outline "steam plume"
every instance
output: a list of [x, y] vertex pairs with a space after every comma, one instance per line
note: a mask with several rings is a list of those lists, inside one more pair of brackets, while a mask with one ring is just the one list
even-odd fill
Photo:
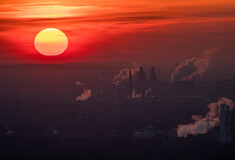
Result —
[[203, 53], [202, 57], [198, 58], [196, 57], [192, 57], [194, 58], [189, 59], [177, 66], [176, 70], [171, 74], [171, 79], [170, 81], [171, 83], [177, 81], [185, 80], [189, 80], [193, 78], [195, 76], [202, 76], [205, 71], [209, 66], [211, 59], [211, 58], [214, 53], [214, 52], [218, 50], [218, 47], [216, 47], [214, 48], [205, 50]]
[[81, 85], [85, 85], [79, 81], [77, 81], [73, 84], [79, 86]]
[[216, 126], [219, 126], [220, 110], [220, 104], [225, 104], [229, 106], [230, 106], [230, 110], [232, 110], [234, 106], [234, 103], [230, 99], [223, 97], [221, 98], [219, 98], [217, 102], [213, 102], [211, 103], [207, 106], [209, 110], [205, 117], [203, 117], [200, 115], [194, 115], [192, 116], [192, 120], [194, 120], [194, 122], [190, 124], [182, 125], [178, 125], [177, 133], [178, 137], [186, 137], [190, 134], [204, 134], [208, 132], [208, 131]]
[[134, 89], [133, 88], [132, 94], [132, 98], [135, 98], [133, 99], [137, 98], [141, 98], [141, 94], [136, 94], [136, 90]]
[[[143, 96], [141, 94], [137, 94], [135, 89], [133, 89], [132, 93], [132, 97], [133, 99], [140, 98]], [[150, 91], [151, 93], [151, 88], [150, 88], [145, 91], [145, 95], [147, 95]], [[130, 97], [129, 95], [128, 98]]]
[[119, 74], [115, 76], [113, 80], [112, 84], [116, 84], [114, 85], [118, 86], [118, 84], [122, 82], [124, 80], [129, 78], [129, 71], [133, 71], [130, 73], [132, 73], [132, 77], [138, 70], [138, 67], [136, 67], [129, 69], [130, 68], [126, 68], [119, 71], [121, 72], [117, 73]]
[[89, 89], [85, 89], [87, 90], [84, 90], [82, 94], [76, 98], [76, 101], [84, 101], [90, 98], [92, 94], [92, 91]]
[[151, 93], [151, 88], [149, 88], [145, 91], [145, 95], [147, 95], [150, 91]]

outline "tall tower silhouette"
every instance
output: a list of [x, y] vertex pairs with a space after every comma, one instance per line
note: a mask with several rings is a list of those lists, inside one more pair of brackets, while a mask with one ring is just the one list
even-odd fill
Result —
[[157, 82], [157, 76], [155, 71], [155, 67], [151, 67], [150, 76], [150, 81], [152, 84]]
[[143, 67], [139, 67], [138, 78], [138, 80], [140, 88], [142, 101], [144, 100], [146, 85], [145, 87], [146, 83], [146, 74], [143, 69]]
[[139, 84], [144, 84], [146, 81], [146, 74], [143, 69], [143, 67], [139, 67], [138, 78]]

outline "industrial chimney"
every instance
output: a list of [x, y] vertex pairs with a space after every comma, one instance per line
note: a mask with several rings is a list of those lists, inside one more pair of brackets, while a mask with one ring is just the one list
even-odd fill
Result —
[[231, 141], [231, 134], [230, 127], [231, 123], [230, 110], [230, 106], [223, 104], [221, 104], [220, 107], [220, 143], [232, 142]]
[[225, 143], [226, 141], [226, 116], [225, 113], [226, 115], [225, 110], [225, 104], [221, 104], [220, 107], [220, 143]]
[[130, 69], [129, 74], [130, 87], [130, 99], [132, 99], [132, 71]]
[[232, 140], [231, 135], [231, 119], [230, 106], [226, 105], [226, 123], [227, 129], [226, 127], [227, 131], [227, 142], [231, 142], [231, 138]]

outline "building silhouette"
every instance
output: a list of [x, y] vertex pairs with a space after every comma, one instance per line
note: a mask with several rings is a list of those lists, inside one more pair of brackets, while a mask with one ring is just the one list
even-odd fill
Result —
[[143, 67], [139, 67], [138, 78], [139, 86], [141, 94], [141, 96], [142, 102], [144, 99], [146, 87], [146, 74], [143, 69]]
[[220, 143], [222, 143], [231, 142], [230, 123], [231, 123], [230, 114], [230, 106], [223, 104], [221, 104], [220, 107]]
[[143, 67], [139, 67], [138, 78], [139, 85], [140, 84], [145, 84], [146, 82], [146, 74], [143, 69]]
[[150, 76], [150, 83], [152, 83], [152, 84], [157, 82], [157, 75], [155, 71], [155, 67], [151, 67]]

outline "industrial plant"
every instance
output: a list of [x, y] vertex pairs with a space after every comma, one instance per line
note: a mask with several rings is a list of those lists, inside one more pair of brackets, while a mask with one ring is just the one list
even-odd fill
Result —
[[[2, 70], [2, 74], [12, 74], [12, 78], [1, 78], [1, 110], [0, 119], [1, 157], [18, 156], [28, 158], [34, 156], [54, 157], [54, 156], [70, 158], [75, 157], [83, 159], [162, 159], [178, 157], [174, 159], [210, 159], [218, 156], [233, 155], [234, 147], [234, 107], [235, 78], [208, 80], [203, 80], [201, 71], [194, 70], [184, 75], [180, 73], [182, 64], [175, 66], [169, 71], [163, 67], [143, 64], [139, 65], [116, 66], [102, 65], [86, 66], [74, 64], [63, 64], [63, 68], [59, 65], [34, 65], [30, 68], [26, 65], [16, 66], [17, 73], [6, 67], [7, 73]], [[48, 69], [52, 74], [47, 74]]]

